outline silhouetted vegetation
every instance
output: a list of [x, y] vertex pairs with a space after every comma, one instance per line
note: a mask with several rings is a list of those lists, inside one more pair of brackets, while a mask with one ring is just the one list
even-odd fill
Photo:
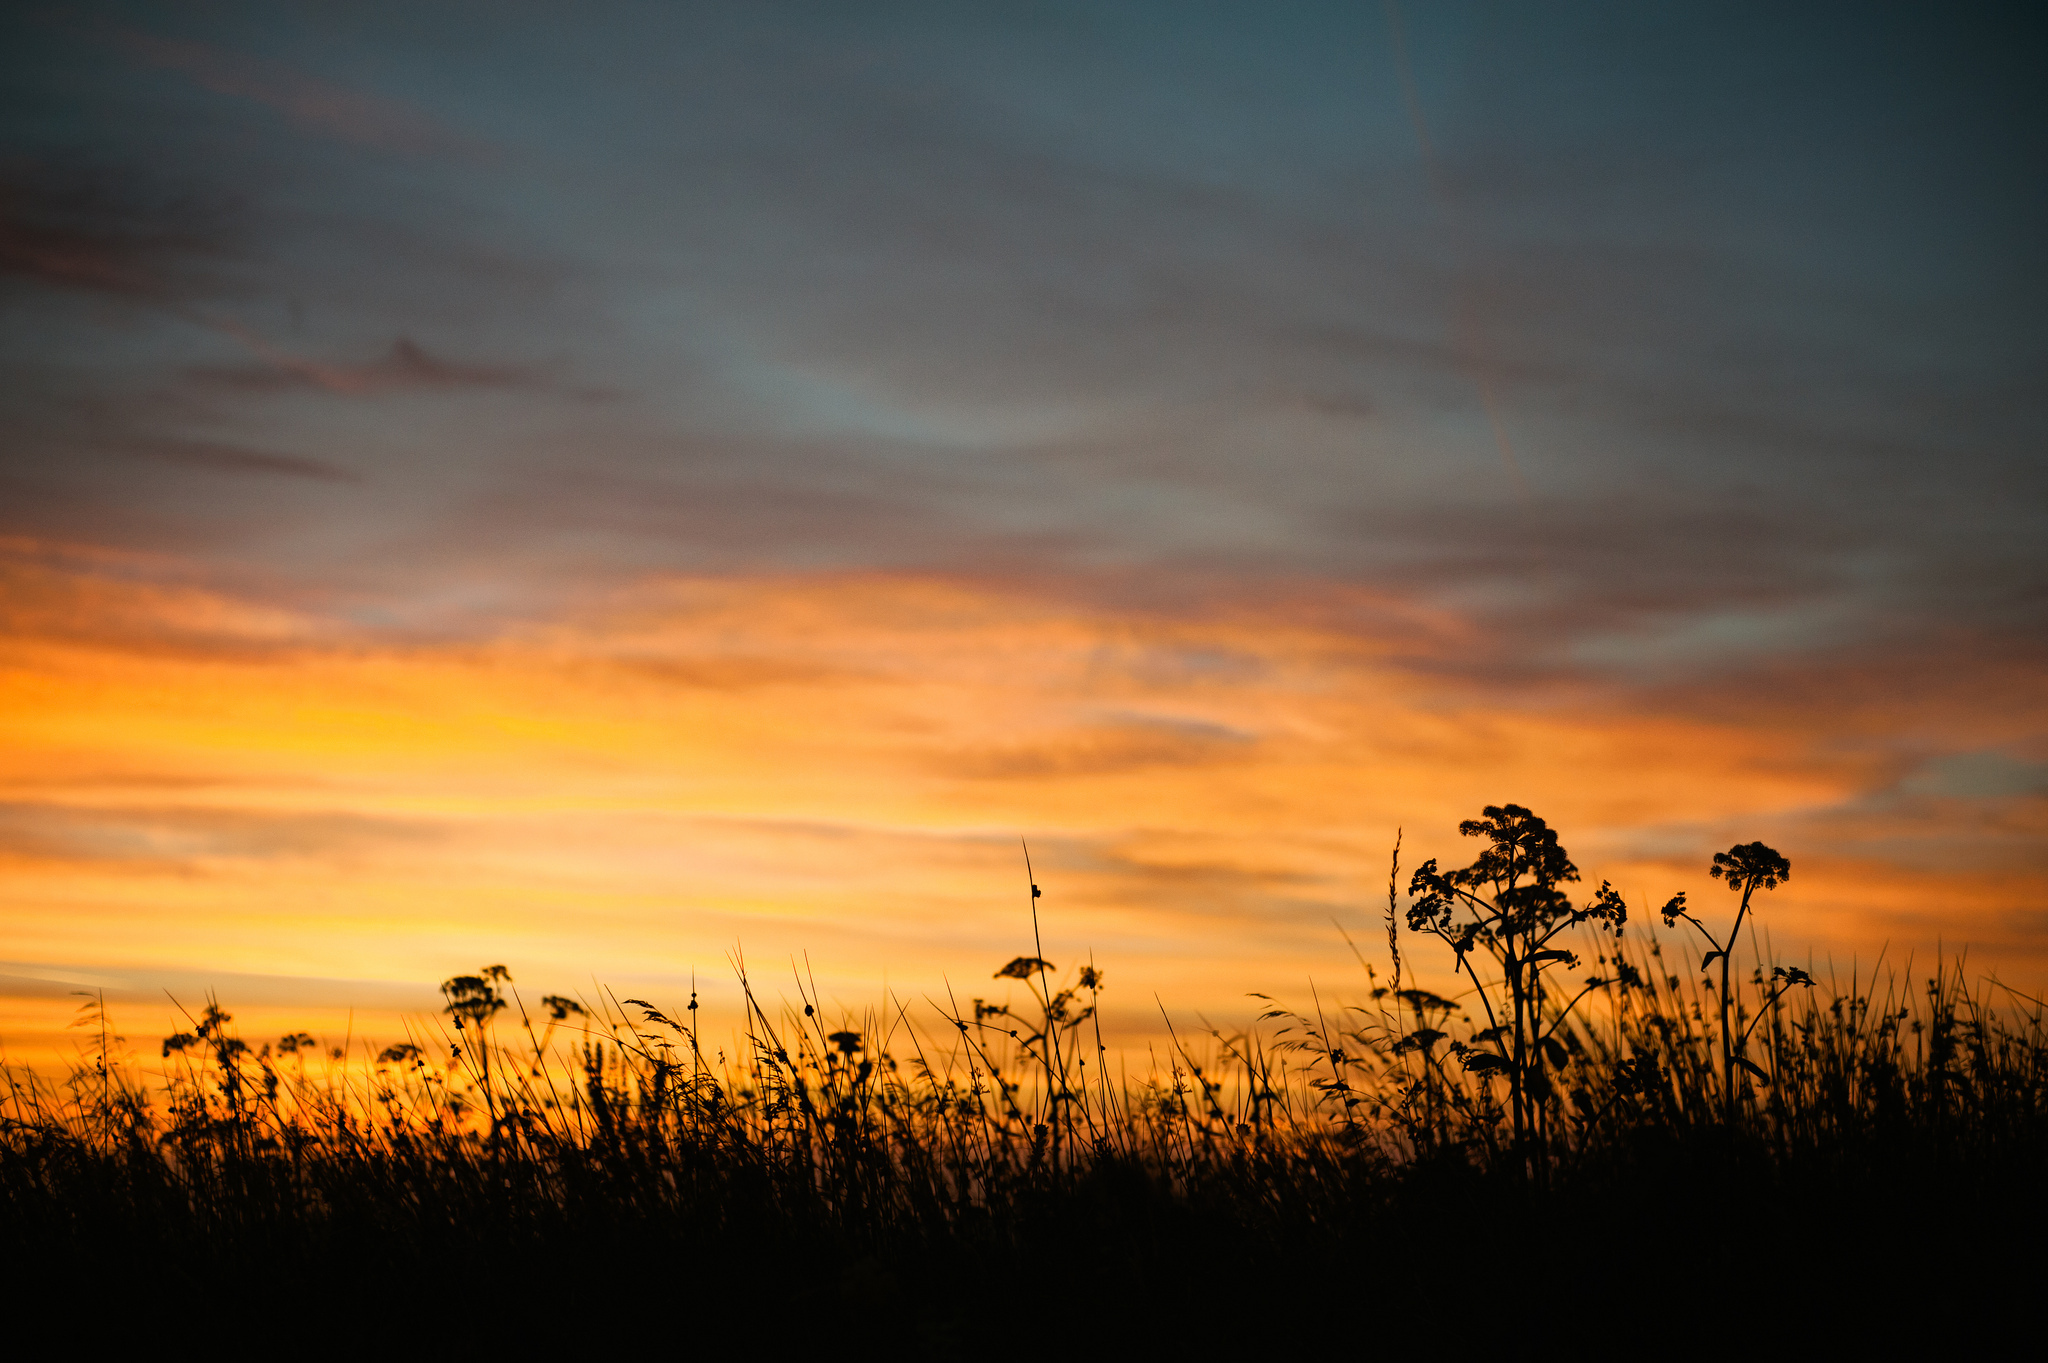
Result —
[[[546, 997], [530, 1008], [502, 965], [447, 980], [444, 1029], [372, 1053], [327, 1049], [303, 1032], [252, 1046], [214, 1002], [162, 1046], [157, 1076], [115, 1056], [103, 1008], [86, 1005], [98, 1049], [63, 1082], [10, 1070], [0, 1151], [0, 1199], [14, 1277], [77, 1300], [123, 1280], [199, 1292], [230, 1317], [291, 1308], [352, 1282], [375, 1313], [435, 1309], [484, 1331], [606, 1328], [614, 1339], [742, 1324], [780, 1342], [886, 1339], [890, 1351], [937, 1355], [1072, 1352], [1084, 1343], [1240, 1345], [1588, 1334], [1619, 1348], [1650, 1317], [1779, 1330], [1939, 1304], [1967, 1287], [1974, 1321], [1999, 1311], [1994, 1279], [2038, 1264], [2031, 1240], [1986, 1266], [1971, 1244], [2039, 1215], [2048, 1117], [2048, 1043], [2041, 1003], [1942, 963], [1927, 977], [1823, 979], [1745, 955], [1741, 927], [1791, 866], [1762, 843], [1716, 855], [1712, 871], [1741, 896], [1725, 937], [1675, 895], [1659, 912], [1707, 941], [1701, 958], [1628, 923], [1628, 905], [1608, 884], [1577, 905], [1564, 890], [1579, 874], [1543, 819], [1509, 804], [1462, 826], [1484, 846], [1469, 868], [1416, 870], [1400, 903], [1397, 851], [1388, 887], [1388, 974], [1367, 961], [1357, 1003], [1268, 1003], [1245, 1030], [1175, 1030], [1155, 1073], [1112, 1078], [1099, 1028], [1104, 970], [1021, 955], [993, 973], [1024, 985], [1029, 1003], [889, 1001], [866, 1016], [829, 1018], [806, 980], [793, 1004], [769, 1006], [736, 961], [745, 1013], [735, 1054], [707, 1040], [695, 995], [677, 1017], [641, 999]], [[1463, 987], [1453, 998], [1416, 986], [1399, 927], [1441, 952]]]

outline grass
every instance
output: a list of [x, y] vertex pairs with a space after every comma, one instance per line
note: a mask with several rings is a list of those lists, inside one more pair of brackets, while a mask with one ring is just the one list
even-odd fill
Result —
[[[2039, 1278], [2048, 1049], [2042, 1004], [1943, 962], [1928, 976], [1818, 980], [1760, 959], [1736, 971], [1737, 932], [1716, 939], [1679, 897], [1662, 911], [1711, 939], [1705, 960], [1639, 924], [1608, 886], [1577, 906], [1561, 890], [1577, 873], [1542, 820], [1509, 805], [1465, 826], [1486, 848], [1470, 869], [1414, 874], [1405, 908], [1389, 874], [1387, 974], [1362, 954], [1360, 1003], [1278, 1003], [1241, 1032], [1178, 1028], [1156, 1073], [1112, 1078], [1099, 1029], [1100, 968], [1056, 969], [1037, 948], [994, 972], [1024, 985], [1029, 1005], [891, 1000], [867, 1016], [829, 1018], [806, 980], [793, 1003], [768, 1005], [736, 961], [745, 1013], [732, 1052], [706, 1041], [695, 996], [678, 1018], [634, 999], [525, 1001], [502, 966], [448, 980], [441, 1024], [373, 1055], [326, 1051], [303, 1032], [251, 1045], [213, 1002], [162, 1045], [158, 1075], [118, 1059], [103, 1007], [87, 1004], [94, 1051], [63, 1081], [10, 1069], [0, 1108], [0, 1237], [9, 1282], [42, 1307], [153, 1295], [167, 1317], [361, 1334], [426, 1330], [479, 1343], [747, 1341], [776, 1353], [814, 1347], [932, 1356], [1465, 1343], [1569, 1337], [1613, 1348], [1770, 1338], [1917, 1316], [1956, 1332], [2015, 1308], [1999, 1283]], [[1756, 892], [1791, 873], [1779, 854], [1752, 843], [1716, 859], [1752, 917]], [[1419, 948], [1448, 952], [1465, 992], [1445, 998], [1409, 983]]]

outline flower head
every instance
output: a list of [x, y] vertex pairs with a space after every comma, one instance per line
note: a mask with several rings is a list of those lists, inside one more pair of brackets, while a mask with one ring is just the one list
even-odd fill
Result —
[[1759, 887], [1769, 891], [1790, 878], [1790, 861], [1775, 850], [1758, 841], [1732, 847], [1728, 853], [1715, 853], [1709, 873], [1712, 878], [1728, 880], [1730, 890], [1747, 892]]

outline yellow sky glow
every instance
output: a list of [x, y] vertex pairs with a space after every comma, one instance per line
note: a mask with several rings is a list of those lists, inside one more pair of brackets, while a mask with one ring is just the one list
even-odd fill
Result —
[[[1046, 953], [1062, 966], [1089, 950], [1109, 969], [1117, 1026], [1142, 1033], [1154, 991], [1172, 1006], [1238, 1016], [1246, 990], [1299, 991], [1311, 977], [1352, 987], [1357, 970], [1330, 919], [1380, 947], [1388, 850], [1404, 826], [1407, 862], [1470, 859], [1454, 825], [1489, 801], [1527, 803], [1558, 827], [1591, 885], [1609, 877], [1641, 908], [1683, 888], [1716, 914], [1723, 906], [1703, 868], [1717, 846], [1762, 837], [1792, 856], [1796, 879], [1769, 902], [1764, 923], [1787, 958], [1872, 956], [1972, 942], [2016, 983], [2040, 972], [2001, 914], [2045, 897], [2033, 865], [1917, 868], [1807, 836], [1879, 779], [1869, 760], [1825, 741], [1809, 717], [1738, 729], [1594, 704], [1507, 705], [1397, 667], [1371, 640], [1302, 618], [1220, 611], [1211, 618], [1164, 620], [954, 582], [866, 575], [651, 581], [577, 618], [462, 642], [349, 638], [283, 610], [154, 582], [147, 566], [78, 556], [10, 568], [0, 680], [0, 902], [16, 986], [0, 1014], [0, 1041], [16, 1059], [62, 1045], [63, 980], [105, 970], [309, 978], [304, 1014], [330, 1028], [347, 1024], [349, 981], [398, 982], [430, 1004], [434, 980], [500, 960], [530, 989], [721, 987], [734, 944], [776, 969], [806, 950], [827, 993], [860, 1007], [888, 980], [899, 989], [985, 991], [991, 968], [1030, 946], [1019, 838], [1028, 838], [1045, 897]], [[264, 997], [244, 1021], [284, 1026], [291, 1000]], [[2004, 809], [2023, 837], [2041, 833], [2038, 799]], [[365, 1026], [390, 1026], [390, 998], [364, 986]]]

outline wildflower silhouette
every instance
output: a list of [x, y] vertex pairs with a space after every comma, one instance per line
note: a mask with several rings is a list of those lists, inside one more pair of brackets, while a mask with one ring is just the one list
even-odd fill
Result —
[[1020, 956], [1012, 960], [996, 972], [993, 978], [1013, 978], [1026, 981], [1035, 973], [1054, 969], [1050, 962], [1037, 957], [1026, 957]]
[[483, 966], [478, 974], [453, 977], [442, 983], [441, 990], [447, 1001], [444, 1011], [451, 1016], [458, 1033], [468, 1032], [474, 1037], [466, 1051], [459, 1041], [454, 1047], [454, 1057], [477, 1075], [484, 1092], [495, 1130], [498, 1119], [496, 1098], [490, 1082], [490, 1050], [487, 1027], [494, 1014], [506, 1008], [507, 1002], [495, 986], [501, 983], [511, 983], [511, 975], [504, 965]]
[[[1596, 922], [1619, 936], [1626, 921], [1626, 903], [1605, 881], [1587, 906], [1577, 908], [1558, 887], [1580, 877], [1554, 830], [1525, 806], [1485, 806], [1481, 818], [1460, 823], [1463, 836], [1485, 838], [1490, 844], [1469, 867], [1442, 874], [1433, 858], [1416, 871], [1410, 882], [1409, 928], [1441, 938], [1453, 951], [1456, 967], [1470, 978], [1487, 1016], [1488, 1028], [1467, 1042], [1454, 1042], [1452, 1049], [1469, 1072], [1505, 1075], [1509, 1084], [1514, 1135], [1518, 1146], [1542, 1143], [1550, 1082], [1544, 1070], [1563, 1070], [1571, 1057], [1556, 1034], [1574, 1008], [1598, 983], [1590, 983], [1546, 1016], [1545, 970], [1578, 968], [1576, 955], [1551, 943], [1570, 926]], [[1499, 979], [1483, 979], [1473, 960], [1483, 951], [1499, 966]]]
[[[1709, 877], [1726, 881], [1729, 889], [1742, 895], [1737, 914], [1725, 940], [1715, 937], [1685, 906], [1684, 894], [1677, 895], [1661, 911], [1668, 926], [1682, 920], [1695, 927], [1711, 948], [1701, 959], [1702, 970], [1709, 970], [1718, 959], [1720, 967], [1719, 1006], [1723, 1077], [1723, 1119], [1732, 1125], [1736, 1116], [1735, 1072], [1738, 1066], [1766, 1085], [1770, 1074], [1744, 1055], [1749, 1028], [1738, 1037], [1733, 1032], [1731, 981], [1732, 951], [1757, 889], [1772, 890], [1790, 878], [1790, 861], [1775, 850], [1759, 841], [1736, 845], [1725, 853], [1714, 853]], [[1773, 1002], [1794, 984], [1813, 984], [1804, 971], [1779, 969], [1773, 978], [1782, 982], [1767, 1002]]]
[[[271, 1055], [317, 1057], [324, 1044], [299, 1031], [253, 1050], [214, 1000], [164, 1043], [160, 1106], [121, 1054], [102, 1003], [85, 1016], [101, 1037], [57, 1084], [0, 1061], [0, 1250], [95, 1284], [122, 1245], [232, 1284], [255, 1263], [285, 1281], [358, 1272], [365, 1263], [440, 1287], [429, 1308], [503, 1281], [516, 1309], [542, 1294], [505, 1269], [507, 1246], [553, 1253], [559, 1273], [598, 1263], [571, 1300], [617, 1297], [619, 1265], [645, 1264], [664, 1292], [680, 1264], [732, 1299], [789, 1314], [789, 1282], [847, 1245], [971, 1285], [1039, 1265], [1035, 1226], [1083, 1228], [1090, 1261], [1133, 1275], [1171, 1248], [1226, 1253], [1261, 1293], [1307, 1301], [1348, 1299], [1353, 1266], [1391, 1244], [1433, 1244], [1448, 1224], [1471, 1243], [1594, 1257], [1663, 1203], [1678, 1234], [1630, 1242], [1671, 1281], [1709, 1281], [1724, 1252], [1756, 1280], [1814, 1282], [1813, 1265], [1752, 1234], [1754, 1219], [1696, 1210], [1813, 1208], [1851, 1246], [1897, 1230], [1897, 1205], [1925, 1208], [1925, 1234], [1981, 1238], [2041, 1214], [2039, 1155], [2048, 1119], [2048, 1005], [1987, 978], [1975, 998], [1954, 964], [1919, 989], [1830, 983], [1783, 965], [1737, 981], [1727, 960], [1738, 931], [1790, 864], [1759, 843], [1730, 849], [1713, 863], [1742, 904], [1697, 978], [1666, 974], [1654, 934], [1614, 941], [1623, 910], [1608, 886], [1576, 908], [1562, 893], [1578, 873], [1551, 830], [1526, 809], [1502, 805], [1464, 828], [1485, 845], [1470, 868], [1420, 873], [1414, 924], [1450, 942], [1461, 980], [1448, 998], [1407, 977], [1373, 993], [1381, 1021], [1343, 1031], [1317, 1007], [1190, 1052], [1161, 1007], [1172, 1050], [1151, 1074], [1113, 1079], [1096, 1029], [1100, 968], [1022, 955], [995, 976], [1027, 990], [965, 1012], [948, 1000], [832, 1017], [811, 988], [772, 1014], [735, 958], [744, 1019], [731, 1057], [697, 1051], [695, 1009], [677, 1019], [644, 999], [543, 997], [523, 1058], [497, 1024], [524, 1011], [502, 966], [445, 982], [451, 1041], [491, 1080], [488, 1094], [452, 1081], [427, 1040], [363, 1044], [364, 1066], [270, 1066]], [[1558, 935], [1575, 923], [1597, 933], [1600, 981], [1578, 974]], [[1433, 1273], [1410, 1281], [1451, 1309], [1472, 1309], [1471, 1278]], [[1715, 1017], [1713, 979], [1729, 1004], [1752, 981], [1763, 1014]], [[1733, 1079], [1765, 1072], [1770, 1100], [1728, 1106]], [[1213, 1292], [1204, 1277], [1184, 1292], [1204, 1330]], [[1508, 1143], [1508, 1096], [1520, 1086], [1524, 1140]], [[1585, 991], [1603, 988], [1612, 1007], [1572, 1011]], [[1300, 1315], [1256, 1322], [1281, 1342]], [[1699, 924], [1680, 895], [1662, 915]], [[1569, 1307], [1570, 1277], [1543, 1290]], [[1315, 1064], [1273, 1063], [1283, 1047]], [[1861, 1272], [1868, 1255], [1831, 1256]]]

